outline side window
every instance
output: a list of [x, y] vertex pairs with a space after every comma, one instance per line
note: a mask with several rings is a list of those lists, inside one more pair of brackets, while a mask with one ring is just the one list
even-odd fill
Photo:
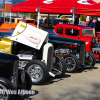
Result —
[[79, 30], [70, 29], [66, 29], [66, 35], [78, 36], [79, 34]]
[[58, 28], [57, 30], [57, 34], [63, 34], [63, 28]]

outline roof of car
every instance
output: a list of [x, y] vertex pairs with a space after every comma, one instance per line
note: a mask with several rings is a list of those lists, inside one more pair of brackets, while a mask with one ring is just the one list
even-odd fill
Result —
[[90, 27], [84, 26], [71, 24], [59, 24], [56, 26], [64, 26], [69, 27], [67, 26], [71, 27], [69, 26], [73, 27], [85, 29], [93, 29]]

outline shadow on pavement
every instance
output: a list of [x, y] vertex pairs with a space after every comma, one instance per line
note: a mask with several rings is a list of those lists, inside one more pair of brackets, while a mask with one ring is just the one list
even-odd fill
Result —
[[80, 73], [85, 72], [92, 71], [96, 69], [98, 69], [98, 67], [93, 67], [95, 68], [79, 68], [77, 72], [75, 73]]
[[100, 63], [100, 61], [96, 61], [96, 63]]
[[71, 77], [71, 75], [65, 74], [64, 76], [60, 78], [56, 77], [52, 78], [54, 77], [48, 77], [48, 78], [45, 83], [41, 84], [43, 85], [47, 85], [52, 84], [56, 82], [58, 82], [65, 79], [62, 78], [67, 78]]

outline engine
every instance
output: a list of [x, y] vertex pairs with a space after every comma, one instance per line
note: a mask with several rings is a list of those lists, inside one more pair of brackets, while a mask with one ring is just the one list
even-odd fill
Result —
[[61, 49], [56, 49], [54, 53], [56, 54], [54, 55], [60, 55], [62, 57], [65, 55], [70, 54], [70, 50], [68, 49], [63, 48]]
[[91, 48], [93, 53], [99, 55], [100, 53], [100, 43], [98, 38], [94, 38], [94, 41], [93, 39], [91, 43], [92, 47], [93, 48]]
[[19, 55], [17, 56], [21, 59], [28, 60], [37, 59], [41, 60], [42, 58], [43, 47], [45, 43], [43, 45], [40, 50], [35, 49], [26, 45], [16, 42], [13, 42], [12, 50], [12, 54]]
[[97, 43], [96, 43], [94, 48], [92, 48], [92, 52], [95, 54], [99, 55], [100, 53], [100, 42], [99, 42]]
[[54, 50], [55, 55], [60, 55], [62, 57], [68, 54], [76, 54], [77, 50], [77, 45], [67, 44], [53, 43], [55, 46], [55, 50], [54, 48], [55, 52]]
[[99, 41], [100, 40], [96, 37], [94, 37], [93, 39], [92, 37], [91, 44], [91, 49], [97, 46]]

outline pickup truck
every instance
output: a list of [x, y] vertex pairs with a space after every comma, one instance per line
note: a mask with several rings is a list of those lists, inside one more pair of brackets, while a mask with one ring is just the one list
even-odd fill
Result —
[[75, 25], [63, 24], [59, 24], [55, 26], [54, 30], [57, 34], [58, 36], [72, 39], [80, 40], [85, 42], [86, 44], [86, 52], [89, 52], [94, 53], [95, 57], [96, 58], [100, 60], [100, 55], [99, 57], [100, 53], [100, 45], [99, 38], [100, 40], [100, 35], [98, 32], [97, 37], [95, 37], [93, 36], [93, 32], [92, 28], [88, 27]]

